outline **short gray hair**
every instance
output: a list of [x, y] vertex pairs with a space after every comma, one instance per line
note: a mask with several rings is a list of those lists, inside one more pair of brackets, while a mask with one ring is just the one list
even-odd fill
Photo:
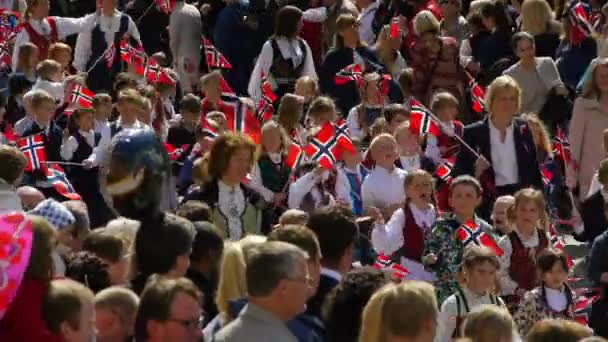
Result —
[[296, 275], [298, 263], [305, 262], [308, 258], [308, 254], [300, 248], [288, 243], [279, 241], [269, 241], [253, 248], [246, 253], [246, 264], [247, 262], [246, 274], [247, 286], [249, 295], [255, 297], [261, 297], [269, 295], [278, 285], [282, 279], [293, 279]]

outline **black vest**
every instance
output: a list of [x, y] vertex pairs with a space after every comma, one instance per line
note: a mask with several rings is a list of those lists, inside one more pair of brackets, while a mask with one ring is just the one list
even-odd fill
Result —
[[[75, 138], [78, 143], [78, 147], [74, 153], [72, 157], [71, 161], [76, 163], [80, 163], [91, 155], [94, 147], [90, 146], [85, 137], [82, 136], [79, 132], [75, 132], [72, 136]], [[97, 146], [101, 138], [101, 133], [94, 133], [94, 145]]]
[[281, 192], [285, 192], [285, 186], [289, 179], [291, 173], [291, 169], [285, 163], [285, 156], [282, 156], [281, 163], [276, 165], [265, 153], [258, 159], [258, 165], [260, 169], [262, 178], [263, 186], [276, 193]]
[[302, 54], [302, 59], [299, 65], [295, 66], [292, 58], [287, 59], [283, 57], [277, 42], [275, 38], [271, 38], [270, 41], [273, 52], [273, 60], [269, 72], [275, 80], [278, 86], [276, 93], [278, 97], [282, 97], [285, 93], [294, 91], [296, 81], [301, 75], [307, 56], [307, 50], [306, 45], [302, 39], [297, 38]]

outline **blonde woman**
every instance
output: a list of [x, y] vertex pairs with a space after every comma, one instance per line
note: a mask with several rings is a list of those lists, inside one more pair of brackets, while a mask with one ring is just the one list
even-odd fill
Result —
[[360, 87], [360, 94], [361, 102], [350, 110], [346, 120], [351, 136], [368, 141], [369, 131], [369, 127], [374, 123], [377, 118], [382, 117], [382, 110], [385, 104], [385, 98], [380, 89], [382, 80], [379, 74], [375, 73], [368, 73], [363, 76], [363, 81]]
[[521, 21], [521, 31], [533, 35], [536, 47], [536, 56], [541, 57], [550, 57], [555, 59], [555, 53], [560, 41], [561, 24], [554, 19], [554, 15], [549, 4], [546, 0], [527, 0], [523, 2], [520, 15]]
[[406, 61], [402, 56], [400, 50], [402, 43], [402, 35], [401, 30], [396, 38], [391, 36], [391, 25], [385, 25], [378, 35], [375, 47], [376, 54], [378, 55], [379, 60], [383, 63], [387, 70], [391, 75], [393, 79], [398, 79], [401, 71], [407, 67]]
[[388, 284], [374, 294], [365, 307], [363, 312], [359, 342], [381, 342], [416, 341], [432, 341], [435, 335], [438, 312], [437, 303], [433, 286], [427, 283], [418, 281], [410, 281], [399, 284]]
[[249, 235], [241, 240], [234, 242], [226, 242], [220, 265], [219, 277], [215, 300], [219, 314], [208, 323], [203, 332], [206, 340], [211, 341], [216, 332], [231, 321], [236, 318], [231, 311], [230, 303], [243, 298], [247, 296], [246, 273], [246, 252], [253, 247], [266, 241], [266, 237], [258, 235]]
[[567, 177], [568, 185], [572, 188], [579, 185], [579, 199], [583, 200], [588, 192], [594, 172], [605, 154], [602, 146], [599, 142], [602, 136], [604, 129], [608, 128], [608, 58], [602, 58], [592, 65], [589, 78], [584, 84], [582, 96], [575, 101], [572, 118], [570, 124], [570, 138], [572, 158], [576, 168], [571, 165], [567, 168]]
[[475, 151], [480, 154], [479, 158], [468, 149], [462, 148], [457, 157], [455, 169], [457, 175], [468, 174], [480, 179], [484, 189], [484, 203], [480, 213], [482, 217], [489, 217], [491, 203], [496, 196], [510, 195], [522, 188], [531, 186], [535, 188], [542, 188], [543, 184], [540, 172], [537, 167], [529, 167], [537, 164], [536, 149], [531, 131], [526, 122], [516, 116], [519, 112], [521, 97], [521, 89], [515, 80], [508, 76], [500, 76], [493, 81], [487, 89], [486, 102], [489, 113], [488, 117], [481, 121], [465, 127], [463, 137], [464, 141]]

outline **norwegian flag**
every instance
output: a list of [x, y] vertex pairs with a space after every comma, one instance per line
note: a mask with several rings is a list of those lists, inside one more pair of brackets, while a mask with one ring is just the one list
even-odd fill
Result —
[[165, 67], [164, 66], [161, 70], [158, 80], [159, 85], [160, 84], [167, 85], [176, 85], [177, 82], [175, 78], [169, 73], [170, 69]]
[[10, 41], [15, 37], [17, 33], [20, 28], [21, 14], [18, 12], [13, 11], [9, 11], [5, 9], [0, 9], [0, 40], [4, 42]]
[[378, 84], [380, 92], [385, 97], [389, 95], [392, 78], [391, 76], [387, 74], [383, 74]]
[[174, 9], [175, 5], [175, 1], [173, 0], [155, 0], [157, 5], [161, 11], [165, 13], [165, 14], [169, 14]]
[[70, 98], [71, 104], [76, 104], [81, 107], [86, 108], [91, 108], [93, 99], [95, 95], [95, 93], [89, 89], [81, 85], [75, 85], [72, 89]]
[[541, 175], [544, 186], [549, 186], [553, 178], [553, 174], [550, 170], [549, 171], [545, 165], [541, 164], [540, 167]]
[[213, 140], [218, 137], [219, 133], [218, 135], [217, 129], [212, 126], [207, 118], [203, 118], [201, 122], [201, 126], [202, 132], [205, 137], [210, 139]]
[[132, 61], [132, 49], [128, 41], [127, 42], [127, 38], [123, 38], [120, 42], [119, 51], [120, 49], [120, 55], [122, 60], [127, 63], [131, 63]]
[[600, 295], [598, 294], [589, 296], [585, 295], [580, 295], [576, 297], [575, 301], [574, 316], [574, 320], [579, 323], [588, 326], [589, 324], [589, 316], [591, 313], [592, 305], [600, 299]]
[[556, 133], [553, 144], [553, 153], [560, 158], [563, 162], [565, 166], [572, 165], [575, 169], [576, 167], [573, 161], [570, 148], [570, 144], [567, 136], [564, 131], [560, 128], [556, 129]]
[[393, 279], [394, 278], [398, 281], [402, 281], [409, 273], [409, 271], [405, 267], [400, 264], [393, 264], [392, 269], [391, 267]]
[[177, 147], [171, 144], [165, 142], [164, 144], [167, 151], [171, 159], [171, 160], [175, 161], [180, 160], [185, 152], [187, 152], [190, 147], [190, 144], [184, 144], [180, 146]]
[[81, 196], [76, 192], [66, 176], [65, 171], [59, 165], [55, 164], [51, 164], [47, 169], [46, 175], [47, 177], [47, 181], [51, 183], [57, 192], [67, 199], [74, 200], [80, 200]]
[[570, 39], [574, 45], [578, 45], [583, 39], [589, 36], [593, 33], [592, 27], [589, 21], [589, 14], [585, 4], [580, 1], [573, 0], [568, 4], [568, 8], [566, 14], [571, 27], [570, 30], [571, 35]]
[[18, 141], [18, 136], [14, 129], [12, 125], [8, 123], [6, 123], [5, 132], [4, 130], [4, 135], [6, 139], [9, 143], [16, 143], [17, 139]]
[[390, 30], [390, 38], [392, 39], [396, 39], [400, 37], [400, 30], [399, 25], [400, 27], [400, 21], [399, 17], [393, 17], [391, 21]]
[[491, 236], [484, 232], [482, 230], [475, 222], [470, 221], [463, 224], [459, 227], [456, 233], [458, 237], [461, 241], [465, 248], [469, 243], [473, 243], [480, 246], [484, 246], [490, 248], [495, 251], [497, 256], [502, 256], [504, 252], [497, 244]]
[[228, 128], [233, 131], [239, 131], [248, 135], [255, 143], [259, 143], [261, 138], [261, 125], [251, 107], [242, 102], [241, 99], [234, 95], [221, 95], [225, 105], [233, 106], [234, 110], [224, 113], [226, 116]]
[[379, 270], [386, 271], [390, 271], [392, 278], [400, 282], [410, 273], [405, 267], [400, 264], [395, 263], [388, 257], [382, 253], [380, 253], [377, 258], [373, 266], [375, 268]]
[[389, 257], [382, 253], [380, 253], [377, 258], [373, 266], [375, 268], [381, 270], [389, 268], [393, 265], [393, 263]]
[[456, 157], [454, 156], [446, 159], [443, 159], [441, 163], [437, 168], [435, 172], [435, 175], [440, 179], [446, 183], [450, 183], [453, 178], [452, 173], [455, 163], [455, 161]]
[[203, 47], [205, 51], [206, 58], [209, 69], [215, 68], [224, 69], [232, 69], [232, 66], [222, 53], [211, 43], [211, 41], [206, 38], [203, 38]]
[[145, 67], [144, 72], [144, 77], [150, 82], [154, 84], [155, 84], [159, 83], [160, 79], [161, 71], [162, 68], [153, 58], [149, 59]]
[[138, 74], [143, 76], [145, 73], [145, 68], [148, 62], [148, 57], [140, 43], [136, 39], [131, 39], [126, 35], [120, 42], [120, 55], [122, 60], [128, 64], [135, 66], [135, 70]]
[[108, 69], [111, 69], [113, 65], [114, 61], [116, 57], [115, 54], [116, 50], [115, 45], [113, 42], [108, 49], [104, 52], [104, 59], [105, 59], [107, 63]]
[[428, 109], [421, 103], [417, 99], [412, 99], [411, 103], [410, 122], [410, 128], [415, 134], [422, 135], [430, 134], [439, 137], [441, 133], [441, 129], [439, 125], [435, 122], [429, 109]]
[[304, 148], [306, 155], [312, 159], [319, 162], [320, 166], [326, 169], [331, 169], [336, 164], [344, 150], [355, 150], [350, 139], [346, 140], [341, 134], [337, 133], [336, 125], [330, 122], [327, 122]]
[[303, 161], [305, 156], [303, 150], [301, 146], [295, 142], [292, 142], [289, 146], [289, 147], [286, 158], [286, 165], [292, 169], [296, 169], [302, 162]]
[[574, 265], [574, 260], [565, 252], [565, 248], [566, 242], [564, 237], [559, 235], [556, 230], [554, 225], [552, 223], [549, 227], [549, 232], [551, 245], [553, 249], [560, 251], [566, 255], [568, 265], [571, 269]]
[[257, 109], [256, 115], [259, 121], [264, 122], [270, 120], [274, 112], [273, 103], [277, 100], [277, 96], [273, 91], [271, 82], [267, 79], [266, 75], [262, 75], [261, 90], [262, 96]]
[[343, 85], [347, 84], [352, 81], [356, 82], [357, 86], [361, 84], [363, 80], [363, 75], [362, 66], [358, 64], [352, 64], [347, 66], [338, 72], [334, 77], [334, 81], [336, 85]]
[[338, 140], [339, 145], [345, 150], [349, 152], [354, 153], [355, 149], [351, 139], [350, 134], [346, 120], [341, 118], [333, 124], [335, 128], [335, 134]]
[[46, 169], [46, 164], [47, 158], [45, 146], [45, 141], [42, 133], [37, 134], [22, 138], [17, 140], [17, 145], [27, 158], [27, 163], [24, 171], [29, 172], [40, 169]]
[[472, 110], [476, 113], [480, 115], [486, 112], [485, 99], [485, 91], [467, 71], [466, 75], [468, 82], [469, 91], [470, 93]]

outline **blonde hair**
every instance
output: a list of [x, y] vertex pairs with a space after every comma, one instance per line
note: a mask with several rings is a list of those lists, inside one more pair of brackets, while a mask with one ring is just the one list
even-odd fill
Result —
[[527, 342], [565, 342], [576, 341], [593, 335], [593, 331], [588, 327], [577, 322], [560, 319], [545, 319], [535, 324], [529, 332], [527, 336]]
[[504, 340], [504, 339], [511, 340], [515, 334], [516, 328], [514, 321], [507, 309], [494, 305], [483, 305], [467, 315], [462, 330], [463, 336], [470, 338], [476, 342], [492, 342]]
[[95, 296], [95, 307], [109, 310], [117, 314], [126, 324], [131, 320], [134, 321], [137, 311], [139, 303], [139, 298], [132, 290], [118, 286], [113, 286], [100, 291]]
[[[280, 149], [282, 150], [286, 148], [290, 142], [290, 140], [282, 126], [278, 122], [273, 120], [268, 120], [270, 121], [265, 122], [261, 129], [261, 133], [262, 141], [264, 136], [270, 132], [276, 130], [278, 130], [281, 141], [281, 145]], [[267, 152], [264, 144], [260, 143], [259, 148], [258, 159], [262, 153]]]
[[437, 34], [440, 32], [440, 26], [439, 22], [435, 16], [431, 11], [427, 10], [423, 10], [417, 14], [414, 18], [414, 30], [417, 35], [421, 36], [426, 33], [430, 33]]
[[57, 56], [58, 53], [62, 52], [66, 52], [71, 55], [72, 53], [72, 48], [68, 45], [64, 43], [58, 42], [51, 44], [50, 49], [49, 47], [48, 59], [56, 60]]
[[296, 83], [296, 87], [299, 84], [310, 87], [312, 89], [313, 97], [313, 98], [319, 95], [319, 88], [317, 79], [311, 76], [306, 75], [301, 77], [297, 79]]
[[430, 104], [430, 108], [431, 112], [435, 113], [439, 110], [447, 106], [452, 106], [459, 109], [459, 101], [454, 95], [449, 92], [445, 91], [440, 91], [433, 94]]
[[521, 116], [521, 118], [527, 122], [529, 126], [533, 126], [538, 129], [540, 137], [540, 141], [534, 143], [539, 145], [546, 154], [552, 154], [552, 146], [550, 136], [548, 131], [544, 123], [540, 120], [536, 114], [528, 113]]
[[36, 89], [30, 91], [24, 95], [24, 101], [33, 109], [38, 107], [45, 103], [50, 103], [55, 104], [55, 99], [46, 91], [42, 89]]
[[383, 117], [378, 117], [369, 128], [370, 133], [370, 137], [372, 140], [376, 137], [382, 134], [390, 134], [389, 126], [387, 120]]
[[45, 59], [37, 64], [36, 71], [37, 75], [44, 80], [49, 80], [51, 76], [55, 73], [61, 73], [61, 64], [54, 60], [50, 59]]
[[303, 114], [303, 102], [300, 96], [295, 95], [290, 93], [287, 93], [281, 98], [278, 109], [278, 116], [277, 120], [280, 125], [286, 130], [290, 131], [298, 127], [300, 118]]
[[209, 154], [207, 153], [201, 157], [197, 158], [193, 163], [192, 174], [192, 179], [194, 184], [199, 185], [203, 185], [208, 179], [208, 160]]
[[413, 134], [410, 129], [411, 125], [409, 120], [405, 120], [407, 121], [402, 122], [395, 130], [393, 133], [393, 137], [395, 138], [396, 142], [400, 136], [404, 133]]
[[511, 77], [507, 75], [503, 75], [498, 77], [488, 86], [485, 98], [485, 101], [491, 113], [492, 111], [493, 102], [500, 92], [507, 91], [515, 91], [517, 98], [517, 109], [521, 108], [521, 89], [516, 81]]
[[36, 65], [31, 65], [31, 57], [34, 53], [38, 53], [39, 51], [38, 47], [32, 43], [28, 42], [20, 46], [18, 57], [17, 55], [17, 62], [16, 71], [20, 71], [27, 74], [34, 71]]
[[516, 210], [519, 205], [525, 202], [532, 202], [536, 205], [540, 215], [539, 222], [541, 227], [544, 231], [548, 231], [549, 220], [545, 208], [545, 200], [542, 192], [538, 190], [531, 188], [527, 188], [517, 191], [514, 195], [515, 200], [514, 204], [507, 209], [507, 219], [513, 223], [516, 218]]
[[223, 315], [224, 321], [226, 324], [236, 317], [230, 317], [229, 301], [242, 298], [247, 295], [247, 286], [245, 274], [246, 272], [246, 266], [245, 251], [266, 241], [266, 237], [257, 235], [249, 235], [241, 240], [234, 242], [227, 242], [223, 254], [220, 266], [219, 278], [215, 301], [219, 312]]
[[208, 90], [208, 88], [212, 82], [217, 82], [218, 86], [220, 83], [222, 78], [222, 74], [218, 71], [216, 70], [204, 75], [200, 78], [201, 91], [204, 93]]
[[398, 284], [387, 284], [373, 295], [363, 310], [359, 342], [370, 342], [387, 341], [389, 336], [415, 337], [419, 335], [425, 323], [429, 321], [435, 322], [438, 314], [436, 296], [433, 286], [425, 282], [415, 281], [411, 281]]
[[128, 88], [130, 89], [128, 89], [122, 90], [118, 95], [117, 103], [128, 103], [140, 106], [142, 106], [144, 102], [143, 100], [144, 98], [137, 90]]
[[582, 97], [588, 99], [598, 99], [601, 94], [601, 90], [597, 87], [596, 76], [597, 70], [600, 66], [605, 68], [608, 67], [608, 58], [603, 57], [595, 60], [591, 63], [591, 67], [589, 75], [590, 75], [583, 84], [583, 88]]
[[553, 19], [553, 13], [550, 6], [546, 0], [527, 0], [522, 3], [521, 10], [522, 25], [521, 30], [529, 33], [533, 35], [539, 35], [547, 31], [549, 22]]
[[387, 69], [391, 74], [396, 74], [394, 73], [399, 72], [402, 70], [395, 70], [395, 62], [397, 58], [395, 51], [390, 45], [391, 39], [395, 39], [391, 37], [391, 25], [384, 25], [382, 29], [378, 35], [376, 46], [377, 53], [379, 58], [380, 62], [385, 65]]
[[[340, 33], [346, 29], [353, 27], [356, 27], [357, 23], [357, 19], [354, 15], [349, 13], [345, 13], [340, 15], [336, 20], [336, 29], [334, 39], [334, 46], [336, 49], [340, 49], [344, 47], [344, 40]], [[363, 46], [360, 38], [357, 43], [357, 46]]]

